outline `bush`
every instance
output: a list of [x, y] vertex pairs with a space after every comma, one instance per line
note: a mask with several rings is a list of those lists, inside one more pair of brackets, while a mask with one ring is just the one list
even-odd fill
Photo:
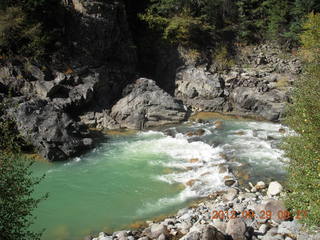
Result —
[[287, 202], [289, 207], [295, 210], [307, 210], [309, 215], [302, 220], [310, 225], [320, 225], [320, 90], [320, 47], [319, 43], [320, 31], [320, 14], [310, 14], [304, 26], [304, 31], [301, 36], [302, 44], [301, 54], [305, 60], [305, 69], [303, 75], [296, 85], [293, 97], [293, 104], [289, 106], [288, 115], [285, 122], [298, 134], [295, 136], [288, 137], [285, 141], [284, 147], [286, 154], [290, 159], [288, 186], [289, 192]]
[[225, 46], [219, 46], [221, 47], [217, 49], [213, 55], [213, 63], [216, 67], [218, 71], [228, 70], [234, 66], [235, 64], [235, 60], [232, 58], [230, 53], [229, 52], [227, 47]]

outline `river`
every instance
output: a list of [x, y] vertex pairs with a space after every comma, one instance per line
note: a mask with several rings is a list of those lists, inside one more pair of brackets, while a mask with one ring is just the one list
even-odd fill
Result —
[[[289, 131], [285, 127], [274, 123], [230, 118], [217, 119], [214, 115], [207, 114], [205, 123], [188, 122], [177, 126], [165, 127], [161, 129], [137, 132], [131, 131], [109, 131], [98, 147], [86, 154], [67, 162], [49, 163], [37, 162], [34, 167], [35, 175], [39, 176], [45, 173], [45, 178], [37, 188], [37, 194], [49, 192], [49, 198], [41, 203], [35, 213], [37, 218], [33, 228], [37, 230], [46, 229], [43, 236], [43, 240], [68, 240], [83, 239], [84, 236], [102, 231], [109, 232], [129, 227], [134, 223], [162, 215], [173, 213], [198, 198], [205, 197], [214, 192], [225, 189], [224, 177], [230, 173], [221, 170], [221, 165], [227, 165], [241, 178], [241, 182], [262, 180], [269, 181], [273, 179], [280, 181], [284, 180], [286, 173], [286, 161], [279, 147], [284, 131]], [[187, 136], [198, 129], [202, 136]]]

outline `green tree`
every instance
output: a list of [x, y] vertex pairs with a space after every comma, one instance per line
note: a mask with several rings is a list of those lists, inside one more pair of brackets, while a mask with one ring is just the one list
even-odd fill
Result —
[[305, 62], [305, 69], [303, 75], [296, 85], [293, 97], [293, 104], [289, 106], [288, 114], [286, 122], [297, 134], [286, 139], [284, 146], [287, 155], [290, 159], [288, 186], [289, 191], [287, 203], [293, 210], [307, 210], [309, 215], [302, 220], [311, 225], [320, 225], [320, 91], [319, 93], [320, 85], [320, 14], [310, 13], [306, 21], [303, 26], [303, 32], [301, 35], [301, 40], [302, 44], [301, 55]]
[[58, 40], [62, 40], [64, 24], [64, 17], [66, 12], [66, 8], [62, 6], [60, 0], [3, 0], [0, 4], [0, 54], [3, 54], [11, 56], [20, 55], [37, 59], [49, 54], [56, 49], [54, 43]]
[[233, 1], [227, 0], [151, 0], [145, 14], [141, 14], [141, 19], [147, 22], [151, 28], [161, 33], [163, 38], [174, 44], [179, 44], [194, 48], [213, 46], [224, 38], [225, 33], [231, 31], [232, 21], [236, 16], [236, 9]]
[[0, 133], [1, 137], [0, 146], [0, 240], [35, 240], [40, 239], [42, 233], [37, 233], [30, 230], [30, 226], [32, 225], [34, 219], [32, 213], [41, 200], [45, 199], [47, 195], [36, 199], [33, 195], [35, 186], [41, 181], [43, 177], [33, 177], [31, 169], [33, 162], [32, 160], [22, 157], [20, 150], [20, 143], [21, 139], [18, 135], [13, 120], [3, 118], [4, 114], [4, 104], [0, 103], [0, 112], [2, 117], [0, 120]]
[[289, 1], [285, 0], [269, 0], [265, 2], [265, 5], [267, 10], [268, 20], [268, 27], [267, 38], [274, 40], [282, 41], [284, 37], [284, 33], [287, 32], [290, 19], [290, 5]]
[[44, 197], [36, 199], [32, 195], [34, 191], [34, 187], [39, 183], [42, 178], [36, 178], [32, 176], [31, 168], [32, 164], [29, 160], [22, 158], [20, 154], [16, 154], [1, 152], [0, 159], [0, 239], [5, 240], [35, 240], [40, 239], [42, 233], [31, 232], [30, 227], [33, 222], [32, 211], [36, 208], [40, 201], [44, 199]]
[[262, 36], [265, 31], [267, 13], [265, 7], [265, 1], [255, 0], [238, 0], [236, 2], [238, 9], [238, 18], [237, 29], [238, 41], [248, 43], [253, 43], [258, 41], [262, 39]]
[[43, 34], [41, 24], [32, 24], [28, 23], [26, 13], [19, 7], [9, 7], [4, 10], [0, 11], [0, 53], [10, 55], [18, 54], [21, 55], [38, 57], [45, 53], [45, 45], [47, 42], [47, 38]]

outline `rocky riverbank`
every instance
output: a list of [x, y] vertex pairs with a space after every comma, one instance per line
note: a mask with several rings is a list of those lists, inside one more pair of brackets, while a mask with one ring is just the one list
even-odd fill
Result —
[[38, 62], [18, 57], [14, 59], [0, 58], [0, 101], [9, 108], [7, 115], [15, 121], [19, 132], [43, 157], [51, 161], [60, 161], [79, 155], [85, 150], [91, 149], [96, 145], [89, 128], [104, 129], [124, 128], [139, 129], [183, 122], [192, 112], [207, 111], [224, 112], [256, 116], [273, 121], [278, 121], [283, 117], [286, 103], [290, 101], [290, 93], [294, 82], [301, 70], [300, 61], [294, 55], [284, 52], [277, 46], [266, 44], [253, 47], [241, 47], [235, 55], [233, 64], [227, 67], [219, 68], [220, 63], [216, 60], [198, 54], [191, 54], [192, 50], [179, 47], [175, 49], [162, 49], [165, 53], [160, 54], [157, 63], [157, 72], [152, 76], [155, 80], [137, 77], [139, 73], [136, 68], [137, 58], [127, 20], [125, 5], [122, 1], [100, 1], [75, 0], [65, 2], [69, 14], [66, 19], [68, 45], [64, 46], [46, 62]]
[[102, 232], [96, 237], [89, 236], [84, 239], [89, 240], [149, 240], [153, 239], [162, 240], [178, 239], [185, 240], [245, 240], [249, 239], [254, 240], [320, 240], [320, 233], [319, 229], [312, 232], [307, 232], [299, 220], [308, 216], [307, 209], [297, 209], [294, 215], [286, 209], [282, 200], [285, 196], [285, 192], [281, 184], [275, 181], [268, 184], [260, 181], [254, 185], [250, 182], [248, 187], [243, 188], [233, 187], [223, 192], [218, 192], [199, 202], [195, 206], [186, 208], [180, 210], [174, 215], [159, 222], [146, 221], [147, 227], [131, 230], [126, 230], [109, 233]]

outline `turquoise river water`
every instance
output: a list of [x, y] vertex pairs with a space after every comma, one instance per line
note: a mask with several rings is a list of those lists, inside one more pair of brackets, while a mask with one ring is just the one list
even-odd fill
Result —
[[[36, 175], [47, 175], [37, 189], [37, 194], [49, 192], [49, 198], [41, 203], [35, 214], [37, 218], [34, 226], [35, 230], [45, 229], [43, 240], [68, 240], [83, 239], [84, 236], [102, 231], [110, 232], [127, 227], [132, 223], [171, 213], [185, 206], [195, 199], [207, 196], [215, 191], [225, 189], [222, 178], [229, 173], [219, 173], [219, 165], [226, 164], [236, 171], [241, 171], [245, 179], [250, 181], [275, 179], [282, 180], [285, 176], [285, 159], [282, 152], [278, 147], [283, 135], [278, 130], [283, 127], [279, 124], [241, 120], [222, 120], [222, 128], [217, 128], [213, 122], [218, 119], [210, 119], [209, 123], [187, 123], [158, 130], [139, 132], [119, 132], [119, 134], [108, 134], [100, 145], [90, 152], [80, 157], [67, 162], [53, 163], [37, 162], [34, 169]], [[202, 129], [206, 132], [200, 137], [188, 137], [187, 132]], [[168, 131], [176, 137], [167, 136]]]

